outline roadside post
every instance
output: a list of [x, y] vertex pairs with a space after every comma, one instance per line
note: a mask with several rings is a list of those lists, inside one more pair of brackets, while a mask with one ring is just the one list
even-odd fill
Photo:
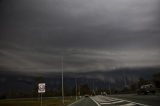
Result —
[[45, 83], [39, 83], [38, 86], [38, 93], [40, 93], [41, 100], [40, 98], [41, 102], [41, 105], [39, 106], [42, 106], [42, 94], [45, 93], [45, 87], [46, 87]]

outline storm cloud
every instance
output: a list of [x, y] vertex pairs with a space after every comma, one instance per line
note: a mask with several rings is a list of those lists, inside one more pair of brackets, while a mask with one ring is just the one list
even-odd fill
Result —
[[0, 0], [0, 67], [8, 69], [12, 71], [31, 72], [57, 72], [61, 70], [61, 56], [64, 56], [64, 65], [65, 71], [71, 71], [75, 72], [84, 71], [96, 71], [94, 70], [106, 71], [112, 69], [126, 67], [155, 67], [160, 66], [160, 47], [159, 49], [160, 41], [160, 4], [159, 0]]

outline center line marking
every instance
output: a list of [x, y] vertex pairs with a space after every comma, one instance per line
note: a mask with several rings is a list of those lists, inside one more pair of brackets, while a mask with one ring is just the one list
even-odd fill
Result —
[[99, 104], [114, 104], [124, 102], [124, 100], [122, 100], [120, 101], [112, 102], [108, 103], [110, 102], [104, 102]]

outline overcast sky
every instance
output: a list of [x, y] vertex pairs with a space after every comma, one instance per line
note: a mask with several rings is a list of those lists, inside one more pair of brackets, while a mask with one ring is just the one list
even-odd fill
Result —
[[106, 71], [112, 69], [126, 67], [155, 67], [160, 66], [160, 0], [0, 0], [0, 68], [1, 70], [5, 69], [13, 71], [30, 72], [56, 72], [61, 71], [61, 56], [64, 56], [64, 71], [80, 72], [81, 71], [93, 71], [97, 70], [102, 71]]

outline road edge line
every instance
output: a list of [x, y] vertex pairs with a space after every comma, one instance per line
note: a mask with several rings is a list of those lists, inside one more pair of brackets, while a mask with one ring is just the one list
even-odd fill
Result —
[[97, 101], [90, 97], [91, 100], [99, 106], [101, 106]]

